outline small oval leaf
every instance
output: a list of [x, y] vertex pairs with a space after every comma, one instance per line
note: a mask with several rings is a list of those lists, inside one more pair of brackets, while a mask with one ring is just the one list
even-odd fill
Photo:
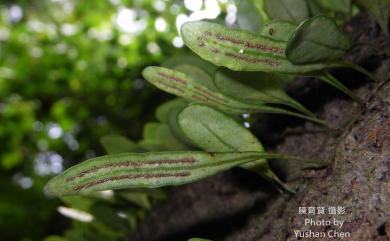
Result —
[[[264, 150], [263, 146], [251, 132], [242, 125], [238, 123], [229, 116], [212, 108], [202, 105], [192, 105], [187, 107], [179, 114], [178, 118], [180, 126], [189, 139], [197, 146], [203, 150], [208, 151], [214, 151], [216, 150], [224, 152], [235, 151], [239, 152], [250, 151], [258, 151], [263, 152]], [[261, 159], [254, 162], [245, 164], [241, 167], [256, 171], [269, 169], [266, 159]]]
[[206, 151], [220, 151], [224, 152], [229, 151], [264, 151], [262, 145], [252, 133], [242, 125], [240, 124], [231, 117], [221, 112], [207, 106], [194, 104], [187, 107], [179, 114], [178, 118], [180, 126], [189, 139], [195, 143], [200, 148]]
[[300, 24], [289, 41], [287, 46], [286, 53], [287, 58], [292, 62], [296, 64], [303, 64], [321, 62], [333, 60], [342, 56], [350, 49], [352, 45], [350, 39], [341, 32], [332, 18], [324, 16], [318, 16], [307, 20]]

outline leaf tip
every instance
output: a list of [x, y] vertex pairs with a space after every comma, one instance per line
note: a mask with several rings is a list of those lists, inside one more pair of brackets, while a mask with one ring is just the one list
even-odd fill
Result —
[[60, 175], [54, 177], [48, 181], [44, 187], [43, 191], [46, 196], [51, 197], [57, 197], [66, 195], [74, 193], [70, 186], [65, 184], [62, 174], [58, 174]]
[[186, 34], [190, 31], [192, 27], [197, 21], [190, 21], [192, 22], [187, 22], [181, 25], [183, 26], [180, 27], [180, 31], [181, 35], [185, 35]]
[[58, 196], [58, 193], [56, 192], [55, 185], [53, 185], [53, 179], [50, 179], [46, 184], [44, 187], [43, 191], [45, 195], [49, 197], [53, 197]]
[[154, 68], [153, 66], [149, 66], [145, 68], [142, 70], [142, 75], [147, 81], [150, 77], [150, 76], [152, 73], [154, 69]]
[[188, 47], [191, 47], [193, 42], [197, 41], [196, 39], [200, 29], [198, 28], [201, 28], [203, 23], [202, 21], [190, 21], [192, 22], [187, 22], [182, 25], [180, 29], [180, 32], [184, 42]]

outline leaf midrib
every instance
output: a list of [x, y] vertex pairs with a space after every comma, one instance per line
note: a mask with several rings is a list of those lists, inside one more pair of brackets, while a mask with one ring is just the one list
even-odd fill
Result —
[[233, 151], [239, 151], [239, 149], [234, 147], [227, 143], [220, 137], [205, 123], [201, 120], [200, 119], [200, 124], [205, 128], [213, 135], [214, 135], [216, 139], [226, 146], [228, 147]]

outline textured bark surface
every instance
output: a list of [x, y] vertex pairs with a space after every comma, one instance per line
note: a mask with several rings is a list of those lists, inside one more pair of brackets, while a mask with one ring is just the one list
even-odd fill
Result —
[[[290, 88], [292, 94], [308, 106], [317, 110], [319, 115], [336, 126], [343, 126], [342, 133], [336, 134], [323, 131], [311, 123], [301, 123], [286, 117], [272, 117], [268, 122], [267, 131], [260, 131], [264, 127], [256, 124], [253, 129], [268, 149], [273, 151], [326, 160], [330, 163], [327, 168], [315, 170], [302, 170], [300, 164], [281, 160], [272, 163], [275, 170], [289, 185], [297, 190], [297, 195], [279, 194], [272, 186], [255, 175], [244, 170], [237, 169], [193, 184], [171, 189], [168, 200], [157, 205], [144, 223], [140, 224], [137, 232], [129, 234], [128, 241], [181, 240], [197, 236], [215, 240], [238, 241], [265, 241], [298, 240], [294, 234], [294, 230], [328, 231], [332, 229], [351, 233], [351, 237], [343, 240], [364, 241], [381, 241], [390, 240], [390, 92], [389, 74], [390, 63], [382, 53], [366, 47], [354, 50], [347, 58], [371, 70], [376, 70], [380, 83], [369, 82], [362, 76], [350, 70], [339, 70], [333, 74], [354, 89], [355, 93], [364, 100], [366, 106], [363, 110], [340, 93], [312, 79], [301, 79]], [[371, 18], [365, 14], [361, 14], [344, 27], [346, 32], [362, 41], [374, 43], [384, 49], [390, 44], [389, 40], [382, 36]], [[346, 208], [346, 214], [336, 216], [345, 222], [341, 229], [330, 226], [312, 226], [304, 225], [304, 218], [323, 219], [328, 220], [335, 216], [327, 214], [311, 216], [298, 213], [298, 207], [318, 207], [341, 206]], [[335, 240], [328, 237], [320, 239], [301, 239], [304, 240]]]

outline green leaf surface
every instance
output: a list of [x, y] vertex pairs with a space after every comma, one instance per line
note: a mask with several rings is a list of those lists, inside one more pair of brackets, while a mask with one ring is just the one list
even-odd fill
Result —
[[114, 154], [128, 152], [137, 152], [141, 150], [141, 148], [137, 146], [137, 144], [130, 140], [125, 137], [118, 135], [108, 135], [110, 136], [105, 136], [100, 139], [100, 141], [102, 145], [108, 154]]
[[240, 124], [230, 116], [227, 115], [208, 106], [195, 104], [187, 107], [179, 114], [178, 118], [180, 126], [189, 139], [193, 141], [198, 147], [206, 151], [219, 151], [223, 152], [236, 151], [264, 151], [264, 150], [261, 144], [253, 134], [241, 124]]
[[308, 6], [306, 4], [305, 0], [264, 0], [264, 8], [267, 14], [271, 19], [276, 20], [290, 21], [291, 22], [298, 23], [310, 17], [309, 12]]
[[[315, 0], [315, 2], [319, 4], [322, 7], [330, 10], [335, 11], [346, 13], [350, 12], [351, 0]], [[366, 1], [368, 0], [364, 0]]]
[[175, 152], [128, 153], [111, 155], [90, 159], [72, 167], [50, 180], [45, 187], [45, 192], [50, 195], [59, 196], [71, 194], [78, 194], [111, 189], [136, 188], [154, 188], [164, 186], [170, 186], [186, 184], [215, 174], [241, 164], [247, 163], [258, 159], [267, 158], [267, 154], [259, 152], [231, 153], [216, 153], [181, 151]]
[[322, 62], [336, 59], [344, 55], [352, 46], [350, 39], [341, 32], [333, 19], [325, 16], [318, 16], [307, 20], [300, 24], [287, 44], [286, 55], [291, 62], [297, 64], [302, 64], [313, 63], [322, 61]]
[[257, 8], [254, 4], [252, 0], [240, 0], [238, 5], [237, 8], [237, 20], [238, 26], [242, 29], [243, 29], [256, 33], [258, 33], [261, 28], [262, 24], [262, 18]]
[[[238, 152], [253, 151], [263, 152], [264, 150], [263, 146], [251, 132], [231, 117], [221, 112], [209, 107], [202, 105], [191, 105], [186, 108], [179, 114], [178, 118], [180, 126], [189, 139], [197, 146], [203, 150], [210, 152], [214, 151], [225, 152], [230, 152], [234, 151]], [[244, 164], [242, 167], [256, 171], [256, 170], [268, 168], [268, 164], [265, 159], [261, 159], [254, 162]], [[258, 168], [259, 165], [263, 168]]]
[[214, 80], [215, 86], [225, 95], [241, 102], [252, 104], [277, 104], [289, 106], [309, 116], [314, 116], [314, 114], [308, 110], [302, 105], [288, 95], [283, 89], [284, 85], [279, 76], [273, 74], [248, 72], [244, 73], [236, 72], [226, 69], [221, 68], [215, 73]]
[[277, 40], [264, 36], [256, 35], [246, 31], [237, 29], [231, 29], [218, 24], [199, 21], [194, 22], [189, 22], [184, 24], [181, 29], [182, 36], [185, 43], [189, 48], [205, 60], [209, 61], [218, 66], [223, 66], [236, 71], [253, 71], [274, 72], [294, 74], [305, 73], [323, 69], [328, 65], [321, 64], [295, 65], [288, 61], [285, 55], [285, 50], [287, 43], [284, 41]]
[[371, 1], [363, 0], [357, 0], [356, 2], [361, 6], [365, 8], [369, 13], [375, 17], [377, 21], [380, 25], [383, 32], [388, 35], [389, 33], [389, 28], [390, 8], [390, 0], [369, 0]]
[[295, 30], [297, 27], [297, 25], [290, 22], [284, 21], [272, 21], [274, 22], [267, 23], [262, 29], [260, 33], [261, 35], [266, 36], [270, 38], [272, 38], [276, 40], [286, 41], [287, 42], [293, 34]]

